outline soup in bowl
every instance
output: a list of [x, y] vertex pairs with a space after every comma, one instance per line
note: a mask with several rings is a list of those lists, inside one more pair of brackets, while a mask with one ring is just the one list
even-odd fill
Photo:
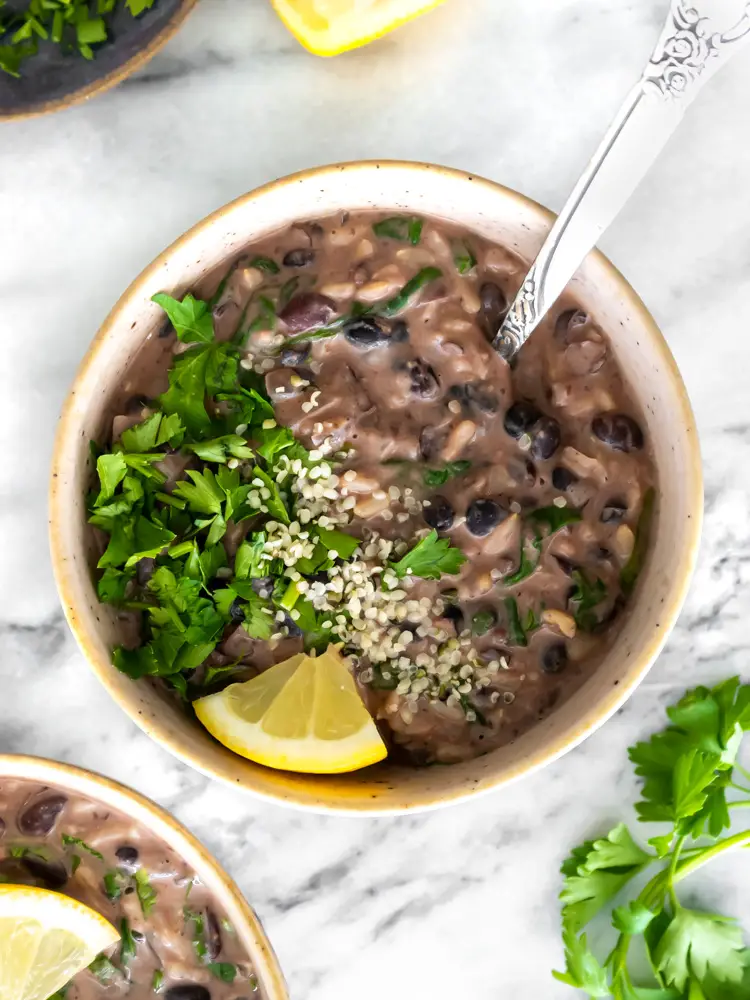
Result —
[[82, 769], [41, 758], [0, 754], [0, 884], [30, 886], [66, 895], [98, 912], [118, 930], [121, 939], [72, 979], [63, 992], [73, 1000], [94, 1000], [115, 994], [138, 999], [158, 994], [170, 1000], [229, 1000], [242, 996], [258, 1000], [286, 1000], [287, 991], [275, 957], [255, 914], [218, 864], [192, 836], [166, 812], [128, 788]]
[[[245, 197], [197, 226], [136, 280], [104, 325], [82, 368], [61, 421], [52, 487], [52, 544], [58, 580], [70, 622], [89, 660], [126, 710], [152, 735], [195, 766], [263, 794], [311, 807], [388, 810], [435, 805], [508, 781], [570, 748], [616, 708], [654, 660], [679, 610], [694, 562], [701, 517], [700, 463], [692, 415], [668, 348], [632, 290], [601, 256], [593, 253], [511, 368], [492, 351], [491, 341], [551, 220], [542, 208], [491, 183], [455, 172], [413, 164], [351, 164], [289, 178]], [[242, 741], [219, 726], [250, 682], [327, 650], [342, 662], [375, 723], [385, 761], [352, 774], [303, 775], [263, 767], [218, 744], [202, 726], [242, 753]]]

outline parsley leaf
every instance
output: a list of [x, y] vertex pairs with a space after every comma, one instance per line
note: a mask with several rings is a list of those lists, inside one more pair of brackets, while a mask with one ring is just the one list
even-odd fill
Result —
[[558, 507], [553, 505], [532, 510], [527, 516], [529, 521], [534, 525], [548, 528], [550, 535], [567, 525], [581, 521], [582, 516], [579, 511], [569, 507]]
[[229, 343], [211, 343], [192, 347], [176, 358], [168, 373], [169, 389], [159, 397], [159, 404], [165, 413], [178, 415], [191, 438], [201, 439], [210, 435], [212, 423], [206, 408], [206, 397], [219, 397], [223, 393], [230, 393], [236, 386], [239, 360], [237, 350]]
[[692, 976], [703, 982], [709, 972], [718, 982], [740, 982], [744, 973], [744, 965], [741, 953], [744, 947], [741, 931], [734, 920], [712, 914], [680, 907], [673, 918], [660, 942], [656, 955], [659, 971], [663, 973], [667, 983], [683, 990]]
[[438, 579], [444, 574], [457, 574], [467, 558], [459, 549], [451, 546], [449, 540], [439, 538], [437, 531], [433, 530], [397, 562], [389, 564], [399, 579], [411, 574], [426, 579]]
[[81, 848], [91, 855], [103, 861], [105, 857], [98, 851], [91, 847], [85, 842], [82, 839], [63, 833], [61, 837], [64, 846], [70, 846], [74, 845]]
[[588, 579], [582, 570], [576, 569], [572, 574], [574, 589], [569, 599], [574, 608], [574, 617], [577, 625], [583, 632], [591, 632], [599, 622], [595, 609], [605, 598], [607, 593], [605, 584], [598, 578], [593, 582]]
[[588, 947], [585, 934], [578, 937], [571, 927], [563, 926], [563, 939], [566, 963], [566, 969], [564, 973], [554, 971], [553, 976], [559, 981], [586, 991], [590, 997], [600, 998], [611, 996], [605, 970]]
[[124, 431], [120, 439], [124, 450], [129, 453], [138, 454], [152, 452], [157, 448], [164, 445], [176, 447], [181, 443], [185, 433], [185, 429], [178, 415], [167, 416], [160, 412], [156, 412], [137, 425]]
[[224, 464], [231, 458], [236, 458], [240, 460], [253, 458], [254, 454], [244, 438], [235, 434], [230, 434], [206, 441], [186, 444], [185, 448], [195, 453], [203, 461]]
[[184, 343], [208, 343], [214, 341], [214, 330], [212, 314], [208, 303], [195, 298], [190, 294], [185, 295], [181, 301], [165, 293], [158, 293], [152, 296], [152, 300], [163, 308], [173, 326], [180, 341]]
[[157, 890], [150, 884], [148, 872], [144, 868], [140, 868], [135, 871], [134, 876], [136, 891], [144, 917], [148, 917], [156, 902], [157, 896]]
[[477, 261], [473, 253], [466, 243], [456, 241], [453, 247], [453, 255], [454, 263], [459, 274], [464, 275], [469, 273], [476, 267]]
[[397, 314], [407, 307], [422, 288], [429, 283], [442, 277], [442, 271], [434, 267], [426, 267], [418, 272], [412, 279], [405, 284], [399, 293], [382, 307], [381, 311], [384, 316], [391, 317]]
[[373, 224], [372, 229], [374, 234], [379, 238], [388, 238], [403, 242], [409, 242], [415, 246], [420, 242], [423, 225], [423, 220], [417, 217], [394, 216]]
[[525, 647], [529, 644], [521, 621], [517, 602], [515, 598], [511, 597], [506, 597], [503, 602], [506, 612], [508, 635], [509, 640], [512, 644]]
[[188, 469], [187, 475], [192, 482], [179, 481], [173, 489], [173, 494], [185, 500], [192, 511], [207, 514], [221, 514], [226, 497], [225, 491], [219, 484], [214, 472], [208, 469], [203, 473]]
[[360, 545], [360, 540], [341, 531], [325, 528], [318, 526], [317, 531], [318, 539], [330, 555], [331, 551], [335, 552], [337, 557], [345, 561], [349, 560]]
[[123, 964], [127, 964], [131, 958], [135, 957], [137, 949], [135, 940], [132, 933], [128, 919], [124, 917], [120, 921], [119, 926], [121, 938], [120, 947], [120, 959]]
[[237, 969], [234, 964], [225, 962], [211, 962], [206, 966], [212, 974], [223, 982], [228, 983], [233, 983], [237, 975]]
[[425, 485], [432, 488], [442, 486], [451, 479], [459, 476], [465, 473], [471, 466], [471, 462], [464, 460], [451, 462], [438, 469], [434, 469], [426, 470], [423, 477]]

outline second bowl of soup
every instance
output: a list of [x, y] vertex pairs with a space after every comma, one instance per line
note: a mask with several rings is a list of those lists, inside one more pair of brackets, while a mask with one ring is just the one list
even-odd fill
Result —
[[[551, 220], [540, 207], [493, 184], [455, 172], [408, 164], [356, 164], [286, 179], [241, 199], [190, 231], [137, 280], [107, 321], [82, 368], [61, 422], [52, 491], [52, 541], [58, 579], [69, 619], [88, 657], [120, 702], [149, 733], [200, 768], [266, 795], [303, 805], [378, 810], [434, 805], [496, 785], [538, 766], [573, 745], [617, 707], [652, 662], [679, 610], [694, 562], [701, 515], [700, 465], [692, 415], [668, 348], [632, 290], [600, 255], [593, 253], [510, 369], [489, 345]], [[275, 665], [329, 650], [343, 665], [374, 723], [351, 759], [385, 761], [352, 774], [305, 775], [263, 768], [213, 741], [194, 714], [227, 746], [279, 766], [263, 715], [235, 708], [247, 702], [245, 684]], [[318, 744], [329, 761], [335, 734], [324, 713], [342, 710], [319, 706]], [[295, 723], [285, 719], [280, 731], [295, 739]]]

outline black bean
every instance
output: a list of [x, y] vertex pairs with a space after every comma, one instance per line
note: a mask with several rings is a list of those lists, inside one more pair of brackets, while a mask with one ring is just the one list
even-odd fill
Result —
[[558, 449], [561, 442], [560, 426], [552, 417], [542, 416], [535, 426], [532, 432], [532, 442], [530, 448], [530, 453], [536, 460], [548, 460]]
[[439, 384], [437, 376], [433, 368], [418, 358], [417, 360], [408, 363], [407, 367], [411, 380], [411, 390], [414, 394], [423, 398], [432, 398], [437, 395], [439, 388]]
[[169, 337], [175, 333], [174, 327], [168, 319], [161, 328], [158, 335], [159, 339], [165, 339]]
[[31, 855], [26, 855], [21, 859], [24, 866], [31, 876], [43, 884], [43, 887], [54, 891], [62, 888], [68, 880], [68, 873], [62, 861], [50, 861]]
[[503, 291], [499, 286], [491, 282], [486, 282], [481, 285], [479, 292], [481, 306], [479, 316], [480, 322], [489, 340], [493, 340], [499, 329], [508, 307], [507, 300]]
[[309, 248], [299, 248], [287, 252], [283, 259], [283, 266], [296, 268], [305, 267], [313, 263], [315, 259], [315, 251]]
[[376, 320], [366, 317], [362, 317], [349, 320], [343, 326], [344, 335], [349, 342], [359, 348], [364, 349], [383, 344], [387, 339], [385, 332]]
[[287, 614], [283, 624], [286, 627], [289, 638], [299, 638], [303, 633], [302, 629], [297, 624], [289, 614]]
[[504, 429], [513, 439], [518, 439], [525, 433], [529, 432], [541, 417], [541, 413], [532, 403], [520, 401], [513, 404], [505, 414], [504, 423]]
[[305, 364], [309, 358], [310, 354], [310, 344], [305, 344], [297, 348], [287, 348], [280, 353], [279, 360], [281, 365], [285, 367], [295, 367]]
[[204, 985], [183, 982], [178, 985], [169, 988], [164, 995], [168, 1000], [211, 1000], [211, 996], [209, 991]]
[[567, 342], [569, 334], [573, 333], [588, 323], [588, 316], [582, 310], [567, 310], [560, 315], [555, 324], [555, 336], [559, 339], [563, 340]]
[[[22, 885], [52, 890], [60, 889], [67, 880], [67, 873], [61, 864], [50, 871], [38, 867], [33, 871], [28, 867], [27, 858], [6, 857], [0, 860], [0, 884], [7, 883]], [[37, 858], [41, 866], [49, 863]]]
[[138, 863], [139, 857], [138, 849], [131, 845], [125, 844], [118, 847], [115, 852], [116, 857], [123, 865], [134, 866]]
[[409, 341], [409, 330], [407, 324], [402, 320], [398, 320], [393, 325], [391, 329], [390, 338], [391, 342], [396, 343], [403, 343]]
[[547, 647], [543, 654], [541, 665], [543, 672], [549, 674], [556, 674], [562, 672], [567, 665], [568, 659], [568, 655], [566, 646], [564, 642], [556, 642]]
[[487, 384], [482, 382], [471, 382], [452, 386], [449, 394], [463, 405], [469, 408], [473, 408], [483, 413], [495, 414], [499, 407], [498, 398]]
[[156, 565], [154, 558], [144, 557], [137, 562], [136, 567], [136, 579], [139, 586], [146, 586], [153, 575]]
[[571, 486], [578, 482], [578, 477], [572, 472], [563, 466], [557, 466], [552, 473], [552, 483], [555, 489], [562, 491], [566, 491]]
[[18, 828], [21, 833], [28, 836], [41, 837], [47, 835], [52, 831], [59, 816], [67, 802], [67, 796], [60, 794], [52, 794], [35, 802], [21, 813], [18, 819]]
[[279, 318], [283, 321], [289, 333], [293, 334], [300, 333], [327, 325], [334, 317], [336, 313], [336, 305], [332, 300], [318, 293], [308, 292], [294, 296], [279, 314]]
[[488, 535], [499, 523], [507, 518], [508, 514], [495, 501], [486, 499], [479, 499], [472, 502], [467, 511], [466, 520], [466, 527], [472, 535], [480, 537]]
[[457, 633], [461, 628], [464, 616], [460, 607], [451, 603], [447, 603], [444, 608], [442, 617], [454, 623]]
[[251, 584], [253, 591], [263, 597], [263, 591], [272, 591], [275, 581], [273, 576], [268, 576], [264, 577], [251, 578]]
[[616, 523], [622, 521], [626, 514], [628, 509], [627, 504], [623, 499], [619, 498], [609, 500], [602, 510], [600, 520], [604, 523]]
[[640, 427], [633, 418], [625, 414], [607, 413], [596, 417], [592, 423], [592, 430], [595, 436], [614, 450], [628, 452], [642, 448], [644, 444], [644, 437]]
[[125, 413], [130, 414], [138, 413], [145, 407], [149, 406], [151, 401], [148, 397], [142, 394], [130, 396], [125, 404]]
[[0, 838], [2, 838], [5, 832], [6, 828], [6, 824], [3, 818], [1, 816], [0, 818]]
[[230, 621], [238, 623], [244, 621], [245, 615], [244, 604], [239, 598], [235, 598], [229, 608]]
[[222, 949], [222, 941], [220, 927], [218, 918], [211, 909], [206, 909], [205, 932], [205, 942], [209, 961], [216, 961]]
[[436, 495], [430, 498], [430, 506], [423, 508], [423, 513], [424, 519], [429, 526], [435, 530], [440, 531], [447, 531], [452, 527], [455, 515], [453, 508], [446, 498], [440, 495]]

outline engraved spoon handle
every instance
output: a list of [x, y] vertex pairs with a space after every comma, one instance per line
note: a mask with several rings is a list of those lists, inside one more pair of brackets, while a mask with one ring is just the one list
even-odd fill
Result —
[[508, 361], [516, 354], [562, 291], [588, 253], [634, 191], [681, 120], [685, 111], [707, 80], [750, 38], [750, 2], [746, 0], [672, 0], [667, 22], [637, 85], [631, 90], [558, 217], [528, 273], [492, 345]]

